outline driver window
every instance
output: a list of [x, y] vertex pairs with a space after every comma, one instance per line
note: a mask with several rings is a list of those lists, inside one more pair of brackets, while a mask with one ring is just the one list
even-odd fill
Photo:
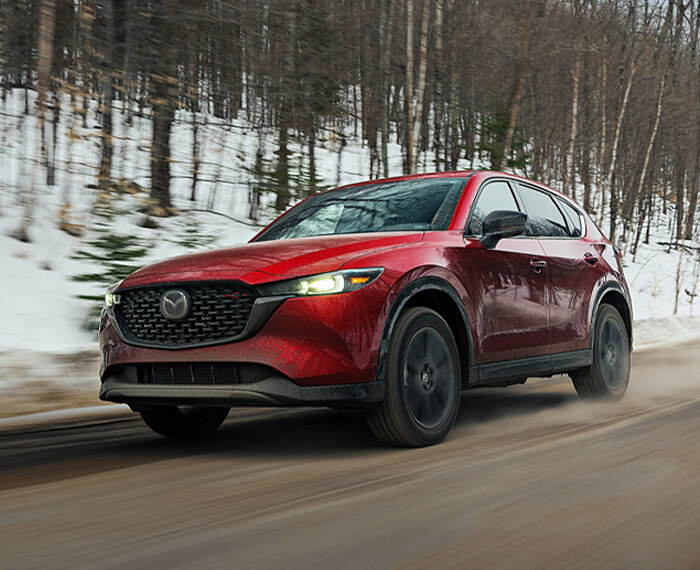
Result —
[[483, 222], [487, 215], [492, 212], [498, 210], [503, 210], [520, 211], [511, 189], [507, 182], [503, 181], [494, 181], [489, 183], [482, 189], [472, 210], [470, 221], [467, 230], [467, 235], [479, 237], [483, 235]]

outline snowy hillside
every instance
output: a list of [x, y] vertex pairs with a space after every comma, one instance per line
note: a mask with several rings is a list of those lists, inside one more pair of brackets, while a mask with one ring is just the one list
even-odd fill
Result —
[[[209, 117], [199, 128], [201, 162], [197, 201], [189, 202], [193, 117], [182, 114], [174, 127], [172, 167], [174, 205], [183, 213], [174, 217], [157, 221], [158, 227], [150, 230], [139, 226], [145, 215], [137, 211], [146, 196], [149, 183], [149, 159], [150, 121], [134, 116], [128, 125], [124, 113], [115, 112], [115, 179], [129, 182], [137, 192], [118, 197], [110, 205], [120, 214], [107, 223], [93, 214], [94, 181], [98, 160], [97, 129], [94, 109], [89, 114], [85, 125], [58, 123], [55, 186], [41, 186], [30, 231], [31, 243], [21, 243], [8, 236], [21, 220], [22, 207], [17, 189], [27, 189], [38, 170], [32, 160], [36, 128], [32, 117], [23, 115], [24, 91], [15, 90], [0, 109], [5, 116], [0, 149], [0, 294], [0, 351], [27, 350], [54, 352], [69, 352], [95, 346], [95, 332], [86, 328], [87, 316], [94, 303], [77, 298], [81, 295], [100, 296], [106, 283], [74, 281], [75, 276], [100, 270], [93, 262], [74, 258], [104, 228], [121, 236], [129, 236], [147, 252], [133, 262], [138, 265], [184, 253], [246, 242], [259, 228], [248, 220], [248, 189], [252, 181], [253, 160], [259, 147], [267, 164], [274, 163], [275, 133], [256, 130], [239, 120], [228, 126]], [[634, 262], [628, 253], [623, 262], [633, 293], [635, 319], [670, 317], [673, 313], [680, 252], [659, 244], [671, 239], [663, 218], [652, 231], [650, 244], [641, 246]], [[347, 146], [341, 148], [331, 135], [319, 141], [316, 159], [320, 186], [333, 186], [369, 178], [369, 151], [348, 131]], [[682, 262], [677, 315], [686, 316], [700, 312], [691, 302], [698, 285], [698, 255], [686, 254]], [[82, 229], [83, 237], [73, 237], [58, 229], [59, 212], [66, 201], [71, 202], [70, 221]], [[390, 145], [391, 174], [401, 174], [400, 146]], [[293, 143], [293, 161], [301, 168], [305, 160], [303, 148]], [[262, 216], [267, 220], [274, 214], [269, 207]], [[432, 164], [421, 164], [421, 171], [433, 170]], [[191, 210], [213, 210], [240, 221], [209, 212]], [[460, 168], [479, 167], [465, 162]]]

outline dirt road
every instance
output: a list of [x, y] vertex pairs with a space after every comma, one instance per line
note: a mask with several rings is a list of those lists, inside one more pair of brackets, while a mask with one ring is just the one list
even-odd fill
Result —
[[132, 416], [105, 421], [0, 432], [0, 568], [436, 568], [700, 568], [700, 343], [635, 354], [631, 389], [624, 401], [614, 404], [579, 403], [568, 379], [556, 378], [507, 389], [474, 391], [464, 394], [459, 419], [449, 439], [439, 446], [417, 450], [388, 449], [377, 444], [361, 420], [346, 419], [328, 410], [233, 410], [221, 431], [207, 441], [172, 442], [153, 436]]

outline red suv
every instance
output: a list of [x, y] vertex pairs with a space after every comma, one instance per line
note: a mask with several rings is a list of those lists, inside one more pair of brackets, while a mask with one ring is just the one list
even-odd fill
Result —
[[569, 373], [579, 395], [588, 398], [620, 398], [628, 385], [632, 336], [630, 297], [617, 252], [585, 212], [572, 199], [537, 183], [504, 173], [479, 171], [428, 174], [355, 184], [316, 195], [290, 209], [243, 246], [181, 257], [144, 267], [109, 289], [100, 325], [102, 400], [129, 404], [155, 432], [167, 436], [200, 436], [218, 428], [233, 405], [317, 405], [364, 412], [374, 433], [387, 444], [420, 447], [442, 441], [454, 423], [462, 390], [478, 386], [503, 386], [557, 373]]

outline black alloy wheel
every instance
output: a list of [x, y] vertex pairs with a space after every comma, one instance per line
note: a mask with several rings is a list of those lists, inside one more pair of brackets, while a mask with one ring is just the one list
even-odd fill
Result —
[[451, 330], [442, 317], [435, 311], [422, 307], [408, 309], [401, 314], [392, 333], [387, 358], [386, 398], [368, 418], [369, 425], [377, 437], [384, 442], [395, 446], [418, 447], [434, 444], [443, 440], [453, 425], [459, 408], [461, 379], [459, 353]]
[[602, 398], [616, 400], [623, 396], [628, 386], [631, 366], [631, 355], [629, 335], [625, 323], [616, 308], [607, 304], [603, 304], [596, 315], [593, 345], [593, 362], [591, 366], [570, 373], [577, 392], [582, 398]]

